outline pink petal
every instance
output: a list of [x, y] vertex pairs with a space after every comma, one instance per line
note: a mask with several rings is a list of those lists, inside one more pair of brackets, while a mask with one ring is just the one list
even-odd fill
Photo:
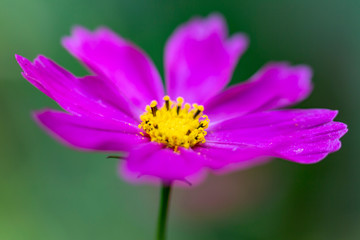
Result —
[[[262, 156], [273, 157], [277, 157], [300, 163], [308, 164], [320, 161], [330, 153], [339, 150], [341, 144], [339, 140], [347, 131], [347, 126], [342, 123], [332, 121], [336, 115], [337, 111], [322, 109], [310, 109], [308, 110], [283, 110], [250, 114], [245, 116], [232, 119], [219, 123], [210, 127], [208, 134], [206, 138], [208, 147], [214, 144], [217, 149], [229, 148], [229, 156], [224, 156], [222, 159], [227, 162], [238, 162], [249, 161], [254, 158]], [[210, 157], [213, 158], [214, 154], [209, 150]], [[205, 151], [200, 149], [201, 152]]]
[[221, 173], [231, 171], [238, 170], [250, 167], [267, 162], [272, 159], [267, 156], [266, 152], [255, 148], [251, 148], [247, 146], [228, 143], [214, 142], [209, 141], [204, 144], [199, 145], [194, 148], [194, 151], [200, 154], [204, 159], [204, 167], [206, 167], [216, 171], [217, 173]]
[[61, 112], [52, 110], [46, 110], [44, 111], [35, 113], [34, 116], [40, 125], [44, 127], [46, 131], [65, 144], [78, 149], [102, 151], [127, 151], [136, 145], [142, 143], [149, 141], [140, 135], [137, 126], [124, 122], [116, 121], [109, 119], [98, 119], [94, 120], [89, 118], [76, 116]]
[[200, 156], [190, 149], [180, 148], [180, 153], [176, 153], [173, 149], [166, 148], [161, 144], [153, 142], [141, 145], [131, 151], [126, 161], [121, 167], [120, 171], [129, 179], [133, 178], [134, 179], [144, 176], [158, 177], [163, 181], [171, 182], [176, 180], [185, 181], [189, 178], [193, 178], [195, 175], [200, 173], [203, 168], [202, 158]]
[[129, 110], [129, 105], [124, 98], [114, 91], [107, 83], [96, 77], [91, 77], [77, 78], [69, 72], [62, 68], [52, 61], [43, 56], [39, 56], [32, 62], [16, 54], [16, 58], [23, 71], [23, 76], [31, 83], [41, 91], [54, 100], [65, 110], [71, 113], [81, 116], [86, 116], [100, 118], [108, 117], [124, 121], [134, 122], [138, 120], [131, 118], [135, 115]]
[[165, 50], [165, 65], [167, 89], [170, 96], [173, 98], [180, 96], [184, 97], [187, 102], [200, 104], [216, 94], [224, 88], [229, 82], [236, 63], [247, 47], [248, 41], [246, 37], [241, 34], [237, 34], [228, 39], [227, 34], [226, 23], [220, 15], [211, 15], [206, 19], [196, 18], [181, 26], [175, 31], [168, 41]]
[[239, 84], [226, 90], [220, 94], [209, 100], [207, 104], [205, 105], [206, 113], [212, 121], [219, 119], [230, 118], [236, 116], [240, 116], [252, 112], [268, 110], [288, 106], [296, 103], [306, 98], [310, 93], [312, 89], [311, 76], [312, 78], [312, 72], [309, 67], [302, 65], [292, 67], [285, 63], [270, 63], [264, 67], [249, 80], [247, 82]]
[[100, 28], [93, 32], [81, 27], [75, 27], [72, 32], [72, 35], [64, 38], [62, 42], [65, 48], [72, 54], [81, 61], [95, 73], [100, 76], [105, 77], [112, 82], [114, 87], [138, 107], [140, 112], [153, 100], [160, 101], [164, 95], [163, 87], [160, 76], [151, 60], [143, 52], [133, 45], [115, 34], [111, 30], [104, 28]]

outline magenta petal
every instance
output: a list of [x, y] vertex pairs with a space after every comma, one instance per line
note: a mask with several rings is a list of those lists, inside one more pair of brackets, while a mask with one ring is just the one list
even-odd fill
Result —
[[109, 119], [97, 119], [97, 120], [76, 116], [61, 112], [52, 110], [46, 110], [34, 114], [34, 116], [40, 125], [44, 126], [46, 131], [62, 142], [75, 148], [86, 150], [107, 151], [127, 151], [138, 144], [149, 141], [140, 135], [137, 126], [124, 122], [116, 121]]
[[[264, 156], [277, 157], [305, 164], [318, 162], [330, 153], [339, 150], [341, 145], [339, 140], [347, 131], [347, 126], [342, 123], [332, 121], [338, 112], [324, 109], [310, 109], [308, 110], [283, 110], [267, 112], [255, 113], [221, 122], [211, 127], [207, 136], [207, 144], [224, 144], [228, 146], [233, 146], [235, 161], [238, 154], [240, 161], [247, 160], [242, 157], [249, 155], [249, 159], [257, 156]], [[233, 161], [230, 157], [226, 157], [226, 161]]]
[[180, 148], [180, 153], [176, 153], [173, 149], [166, 148], [161, 144], [151, 142], [151, 143], [144, 144], [132, 150], [123, 166], [121, 171], [123, 171], [127, 177], [131, 176], [135, 177], [148, 176], [158, 177], [164, 181], [172, 181], [176, 180], [185, 181], [190, 177], [193, 178], [194, 175], [199, 174], [203, 167], [203, 162], [202, 157], [190, 149]]
[[170, 96], [174, 98], [179, 96], [184, 97], [187, 102], [203, 104], [202, 103], [222, 90], [229, 82], [234, 68], [239, 58], [248, 46], [248, 40], [243, 34], [236, 34], [230, 38], [227, 37], [227, 31], [224, 19], [218, 15], [212, 15], [204, 19], [196, 18], [181, 26], [175, 31], [168, 41], [165, 50], [165, 65], [167, 89]]
[[193, 150], [201, 155], [204, 159], [204, 166], [213, 170], [217, 172], [225, 172], [229, 171], [242, 169], [254, 166], [265, 162], [271, 159], [267, 157], [267, 153], [264, 151], [244, 145], [230, 144], [228, 143], [214, 142], [209, 142], [198, 146]]
[[152, 100], [160, 101], [164, 95], [163, 87], [160, 76], [154, 65], [149, 58], [143, 52], [133, 45], [115, 34], [111, 30], [104, 28], [100, 28], [93, 32], [91, 32], [81, 27], [74, 27], [71, 37], [65, 37], [62, 42], [65, 48], [73, 54], [77, 58], [83, 62], [95, 73], [112, 81], [114, 87], [125, 96], [142, 111]]
[[312, 89], [311, 76], [312, 78], [312, 72], [310, 68], [304, 65], [294, 66], [290, 66], [285, 63], [270, 63], [264, 67], [249, 80], [247, 82], [239, 84], [226, 90], [222, 93], [209, 100], [205, 107], [206, 113], [212, 121], [219, 119], [230, 118], [236, 116], [244, 115], [251, 112], [263, 111], [288, 106], [296, 103], [306, 98], [310, 93]]
[[54, 100], [65, 110], [71, 113], [81, 116], [86, 116], [100, 118], [107, 117], [131, 122], [135, 122], [134, 115], [129, 108], [129, 105], [122, 96], [118, 94], [102, 80], [96, 77], [91, 77], [77, 78], [69, 72], [62, 68], [52, 61], [43, 56], [39, 56], [32, 62], [16, 54], [16, 58], [23, 71], [23, 76], [31, 83], [41, 91]]

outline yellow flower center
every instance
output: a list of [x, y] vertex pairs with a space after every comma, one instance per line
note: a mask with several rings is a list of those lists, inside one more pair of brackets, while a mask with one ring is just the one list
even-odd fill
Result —
[[169, 96], [165, 96], [163, 106], [159, 109], [157, 101], [152, 101], [151, 104], [146, 106], [146, 111], [140, 116], [141, 122], [139, 128], [144, 130], [151, 139], [150, 141], [162, 143], [173, 149], [176, 153], [179, 147], [189, 148], [199, 143], [205, 143], [205, 137], [207, 133], [205, 130], [209, 124], [208, 116], [203, 114], [204, 108], [203, 106], [195, 104], [191, 105], [187, 103], [183, 105], [184, 101], [183, 97], [178, 97], [176, 102], [170, 100]]

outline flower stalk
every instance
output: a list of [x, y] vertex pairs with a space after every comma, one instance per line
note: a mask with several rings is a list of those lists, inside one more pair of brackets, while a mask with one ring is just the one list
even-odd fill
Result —
[[159, 210], [158, 220], [157, 227], [156, 240], [165, 240], [166, 238], [166, 229], [169, 203], [171, 190], [171, 185], [164, 182], [161, 188], [161, 192]]

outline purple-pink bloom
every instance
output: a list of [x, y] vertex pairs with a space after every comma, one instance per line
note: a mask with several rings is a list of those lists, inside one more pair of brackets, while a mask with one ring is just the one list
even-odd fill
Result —
[[[225, 21], [218, 15], [211, 15], [206, 18], [194, 18], [177, 29], [169, 39], [165, 48], [165, 89], [162, 83], [160, 75], [150, 59], [143, 51], [106, 28], [100, 28], [92, 32], [82, 27], [74, 27], [71, 36], [63, 38], [63, 46], [75, 57], [88, 67], [93, 75], [79, 78], [72, 74], [44, 56], [39, 56], [32, 62], [20, 56], [15, 56], [23, 71], [23, 76], [36, 87], [59, 104], [66, 112], [51, 110], [42, 110], [34, 114], [37, 121], [45, 130], [64, 143], [78, 149], [124, 153], [125, 159], [120, 165], [120, 171], [128, 180], [148, 176], [158, 178], [166, 182], [179, 181], [189, 181], [199, 179], [207, 169], [217, 172], [233, 170], [258, 164], [274, 157], [304, 164], [316, 163], [341, 147], [340, 139], [347, 131], [347, 126], [343, 123], [333, 121], [338, 111], [323, 109], [306, 109], [300, 110], [282, 109], [302, 101], [309, 95], [312, 89], [312, 71], [308, 66], [302, 65], [293, 66], [283, 62], [268, 63], [246, 82], [226, 88], [239, 58], [247, 48], [248, 40], [242, 33], [228, 37]], [[190, 107], [182, 102], [199, 104]]]

